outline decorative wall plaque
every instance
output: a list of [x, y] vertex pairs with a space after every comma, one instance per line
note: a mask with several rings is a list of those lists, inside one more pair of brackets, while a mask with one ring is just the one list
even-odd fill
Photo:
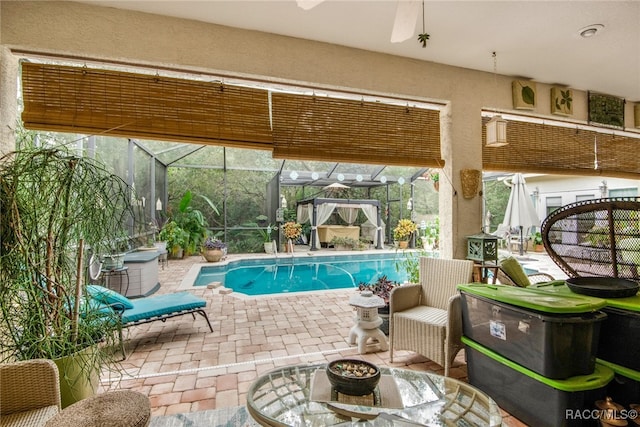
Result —
[[567, 116], [573, 115], [573, 92], [570, 88], [556, 87], [552, 87], [550, 90], [550, 94], [551, 106], [550, 110], [552, 114]]
[[624, 98], [590, 92], [588, 93], [588, 106], [589, 122], [617, 128], [624, 128], [624, 110], [625, 102]]
[[536, 83], [531, 81], [523, 80], [516, 80], [512, 82], [513, 103], [514, 109], [524, 109], [533, 110], [536, 106]]

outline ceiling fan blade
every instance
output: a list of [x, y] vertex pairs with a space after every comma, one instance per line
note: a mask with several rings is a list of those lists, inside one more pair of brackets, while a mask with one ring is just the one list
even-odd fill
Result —
[[411, 38], [414, 34], [417, 21], [420, 11], [421, 0], [398, 0], [395, 18], [391, 38], [391, 43], [399, 43]]
[[304, 10], [309, 10], [313, 8], [324, 1], [325, 0], [296, 0], [298, 7], [302, 8]]

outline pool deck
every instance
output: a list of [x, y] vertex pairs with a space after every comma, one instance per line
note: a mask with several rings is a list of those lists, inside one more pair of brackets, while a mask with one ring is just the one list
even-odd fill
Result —
[[[211, 333], [201, 316], [184, 316], [129, 328], [125, 332], [126, 345], [129, 356], [118, 372], [104, 372], [101, 378], [101, 391], [116, 389], [132, 389], [149, 396], [154, 416], [184, 413], [245, 405], [247, 391], [252, 381], [265, 372], [280, 366], [302, 363], [322, 363], [339, 358], [357, 356], [378, 365], [419, 370], [443, 374], [442, 367], [415, 353], [402, 351], [396, 352], [395, 363], [390, 363], [388, 351], [369, 352], [360, 356], [355, 346], [349, 345], [347, 337], [353, 322], [353, 308], [347, 302], [353, 290], [318, 291], [250, 297], [234, 293], [225, 293], [224, 288], [192, 287], [193, 279], [188, 276], [205, 264], [200, 255], [180, 260], [170, 260], [167, 267], [159, 271], [160, 288], [158, 293], [163, 294], [186, 288], [207, 300], [207, 312], [214, 329]], [[559, 278], [565, 277], [546, 254], [529, 253], [525, 262], [529, 268], [547, 272]], [[458, 356], [451, 370], [451, 376], [466, 381], [467, 373], [463, 350]], [[341, 253], [331, 250], [313, 252], [298, 247], [293, 256], [299, 257], [326, 253], [337, 256]], [[525, 426], [521, 422], [505, 413], [505, 426]], [[248, 256], [257, 257], [270, 255], [240, 255], [230, 254], [227, 261]]]

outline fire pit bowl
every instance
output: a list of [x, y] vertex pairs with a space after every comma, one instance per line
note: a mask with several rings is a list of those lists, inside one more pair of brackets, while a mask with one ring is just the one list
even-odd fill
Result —
[[381, 376], [380, 369], [371, 363], [365, 361], [354, 359], [340, 359], [330, 362], [327, 366], [326, 370], [329, 381], [335, 390], [344, 394], [356, 396], [364, 396], [372, 393], [379, 382]]
[[622, 298], [634, 296], [638, 291], [640, 287], [637, 282], [630, 280], [618, 278], [596, 277], [576, 277], [565, 280], [567, 285], [574, 293], [603, 298]]

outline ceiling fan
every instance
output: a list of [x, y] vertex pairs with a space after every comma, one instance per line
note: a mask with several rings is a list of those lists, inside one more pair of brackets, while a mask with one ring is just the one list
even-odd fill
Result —
[[[420, 7], [422, 0], [397, 0], [397, 5], [393, 28], [390, 41], [393, 43], [399, 43], [409, 39], [414, 35], [417, 19], [420, 13]], [[308, 11], [326, 0], [296, 0], [298, 7]]]

